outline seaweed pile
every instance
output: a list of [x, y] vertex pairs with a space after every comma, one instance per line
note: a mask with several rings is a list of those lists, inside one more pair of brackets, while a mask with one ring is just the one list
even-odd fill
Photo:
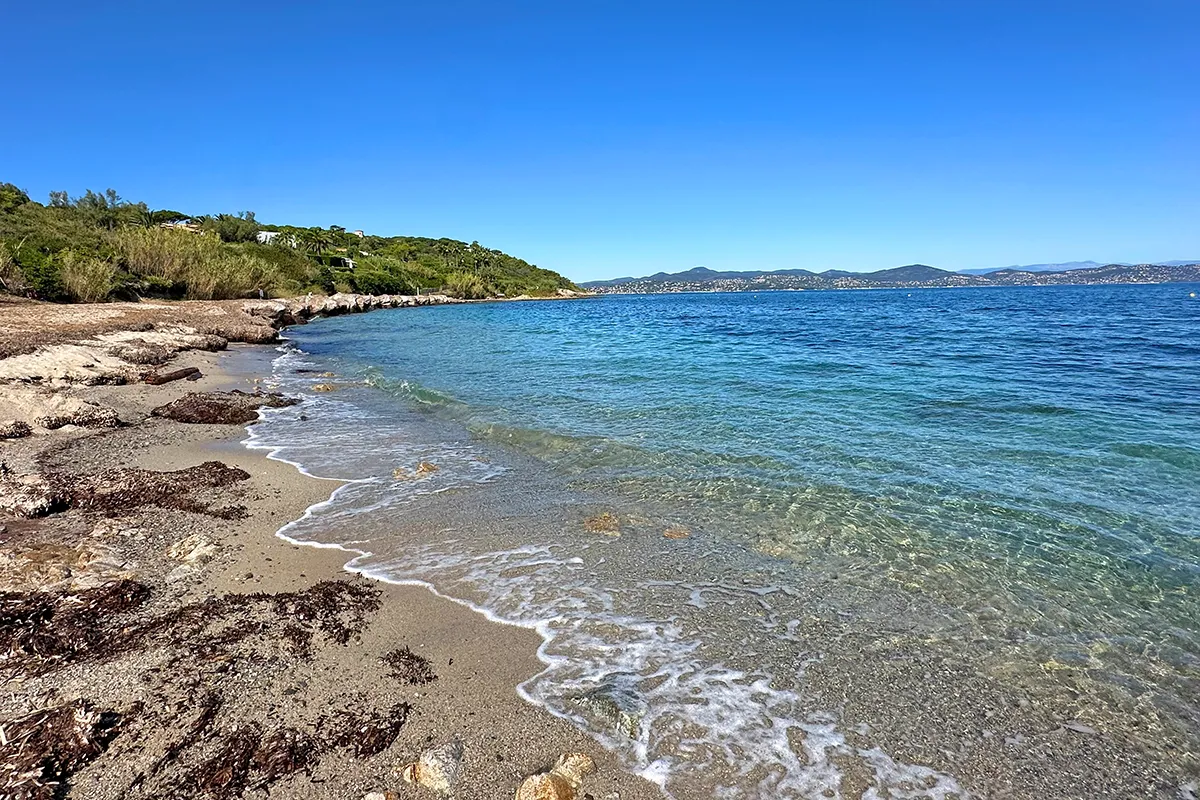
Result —
[[239, 390], [228, 392], [196, 392], [187, 394], [165, 405], [154, 408], [151, 413], [155, 416], [190, 424], [215, 424], [238, 425], [254, 422], [258, 417], [258, 409], [263, 407], [276, 408], [294, 405], [300, 401], [275, 393], [246, 393]]
[[366, 583], [329, 580], [297, 592], [228, 594], [154, 613], [152, 588], [136, 581], [125, 580], [82, 591], [0, 593], [0, 678], [43, 676], [72, 666], [89, 665], [153, 652], [165, 654], [179, 685], [167, 687], [184, 702], [149, 701], [126, 708], [95, 710], [96, 702], [85, 698], [0, 723], [0, 755], [7, 771], [0, 775], [0, 796], [35, 800], [65, 796], [70, 776], [106, 749], [116, 736], [139, 739], [161, 731], [183, 731], [150, 766], [139, 771], [122, 795], [230, 798], [312, 768], [324, 754], [339, 750], [359, 759], [383, 752], [396, 740], [412, 709], [406, 702], [381, 709], [365, 707], [352, 696], [305, 727], [283, 724], [274, 727], [243, 719], [222, 683], [204, 679], [204, 672], [229, 673], [237, 663], [270, 664], [282, 670], [312, 658], [315, 647], [344, 646], [359, 636], [380, 604], [380, 590]]
[[194, 492], [226, 487], [249, 478], [248, 472], [211, 460], [196, 466], [174, 471], [156, 471], [137, 469], [113, 469], [91, 474], [80, 474], [52, 471], [34, 475], [18, 475], [0, 462], [0, 512], [27, 518], [38, 517], [69, 509], [96, 511], [109, 514], [134, 510], [146, 506], [180, 510], [228, 519], [242, 518], [247, 511], [241, 506], [217, 508], [194, 497]]

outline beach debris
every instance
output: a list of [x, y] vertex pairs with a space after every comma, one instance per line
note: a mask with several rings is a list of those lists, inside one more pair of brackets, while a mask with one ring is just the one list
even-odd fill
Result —
[[407, 764], [400, 769], [401, 776], [405, 782], [419, 785], [429, 789], [442, 796], [452, 796], [462, 778], [463, 745], [457, 738], [449, 742], [427, 750], [422, 753], [417, 762]]
[[608, 676], [592, 689], [568, 696], [567, 702], [590, 718], [600, 721], [613, 731], [631, 739], [638, 738], [645, 709], [634, 687], [638, 676], [631, 673], [617, 673]]
[[70, 425], [78, 427], [98, 429], [118, 427], [122, 424], [115, 410], [107, 407], [85, 401], [78, 401], [77, 405], [64, 413], [53, 413], [40, 416], [34, 419], [35, 424], [48, 430], [56, 430]]
[[[375, 587], [348, 581], [324, 581], [302, 591], [275, 594], [257, 593], [211, 597], [132, 623], [119, 616], [142, 606], [150, 596], [149, 587], [135, 580], [126, 579], [83, 590], [0, 593], [0, 670], [15, 670], [28, 675], [41, 674], [61, 664], [103, 659], [151, 646], [176, 646], [209, 660], [228, 660], [241, 642], [249, 638], [258, 641], [274, 633], [290, 644], [297, 630], [304, 648], [297, 656], [310, 655], [312, 638], [318, 633], [333, 644], [344, 645], [365, 628], [367, 615], [379, 609], [381, 592]], [[384, 724], [364, 723], [349, 726], [383, 728]], [[398, 733], [403, 717], [397, 723], [387, 722]]]
[[32, 429], [28, 423], [20, 420], [7, 420], [0, 423], [0, 439], [14, 439], [27, 437], [32, 434]]
[[586, 777], [596, 772], [596, 764], [590, 756], [582, 753], [568, 753], [560, 756], [553, 768], [549, 771], [528, 777], [523, 781], [516, 793], [516, 800], [578, 800], [578, 791]]
[[100, 587], [76, 591], [55, 592], [41, 591], [0, 593], [0, 663], [4, 668], [21, 670], [26, 674], [39, 674], [60, 663], [72, 662], [96, 653], [125, 651], [101, 625], [101, 619], [138, 607], [148, 599], [151, 590], [143, 584], [132, 580], [119, 580]]
[[399, 795], [389, 790], [381, 792], [370, 792], [363, 796], [363, 800], [399, 800]]
[[263, 407], [276, 408], [294, 405], [300, 401], [275, 393], [250, 393], [234, 390], [230, 392], [193, 392], [151, 411], [151, 415], [189, 424], [245, 424], [258, 420], [258, 410]]
[[0, 796], [25, 800], [49, 800], [61, 796], [64, 781], [103, 752], [119, 731], [121, 716], [112, 711], [94, 709], [88, 701], [80, 700], [72, 703], [40, 710], [14, 720], [0, 721]]
[[615, 514], [606, 511], [600, 514], [587, 518], [584, 522], [584, 526], [587, 531], [594, 533], [599, 533], [615, 537], [620, 536], [620, 523], [619, 519]]
[[309, 769], [317, 756], [315, 742], [309, 734], [290, 728], [281, 728], [264, 735], [256, 723], [240, 723], [230, 733], [225, 734], [217, 752], [190, 771], [183, 782], [185, 786], [212, 796], [230, 798], [241, 797], [247, 788], [261, 788], [297, 771]]
[[[70, 395], [62, 391], [54, 391], [39, 385], [5, 383], [0, 403], [4, 407], [4, 414], [15, 423], [20, 422], [27, 426], [54, 430], [71, 425], [90, 428], [111, 428], [120, 426], [121, 422], [116, 411], [106, 406]], [[24, 430], [19, 425], [16, 430]]]
[[681, 540], [691, 537], [691, 532], [687, 527], [679, 524], [674, 524], [667, 527], [663, 533], [664, 538], [675, 540]]
[[316, 392], [325, 393], [336, 391], [336, 385], [329, 383], [321, 383], [312, 385], [312, 391]]
[[136, 469], [117, 469], [82, 475], [50, 471], [39, 475], [18, 475], [0, 463], [0, 513], [27, 518], [44, 516], [67, 508], [74, 508], [106, 512], [124, 511], [148, 505], [198, 513], [225, 519], [241, 518], [246, 513], [243, 507], [215, 508], [190, 496], [196, 490], [221, 488], [249, 478], [249, 473], [211, 460], [190, 468], [164, 472]]
[[341, 710], [329, 719], [323, 719], [319, 728], [329, 732], [326, 736], [326, 742], [333, 747], [348, 747], [356, 757], [374, 756], [390, 747], [402, 729], [412, 708], [410, 704], [402, 702], [382, 711], [373, 710], [362, 713]]
[[389, 675], [408, 685], [422, 685], [435, 681], [437, 677], [432, 668], [432, 663], [428, 658], [412, 652], [408, 646], [403, 646], [385, 654], [381, 659], [389, 668]]
[[188, 367], [164, 373], [152, 373], [144, 379], [145, 383], [151, 385], [161, 385], [182, 379], [191, 379], [200, 377], [201, 373], [198, 367]]
[[190, 565], [205, 563], [215, 557], [217, 550], [216, 544], [202, 534], [194, 534], [172, 544], [167, 553], [170, 558]]
[[11, 470], [6, 464], [0, 461], [0, 514], [11, 517], [30, 518], [44, 516], [67, 506], [66, 500], [47, 479], [39, 475], [20, 475]]
[[1072, 720], [1067, 722], [1063, 723], [1062, 727], [1067, 730], [1086, 735], [1099, 735], [1099, 731], [1092, 727], [1076, 720]]

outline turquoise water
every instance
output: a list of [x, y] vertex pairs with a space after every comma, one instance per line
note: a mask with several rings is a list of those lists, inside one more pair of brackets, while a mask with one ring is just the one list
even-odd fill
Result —
[[[548, 673], [526, 688], [530, 697], [585, 725], [604, 728], [561, 698], [616, 676], [640, 676], [638, 730], [628, 741], [597, 731], [643, 772], [668, 786], [687, 786], [689, 764], [729, 774], [714, 796], [815, 796], [838, 781], [835, 754], [847, 750], [827, 709], [804, 709], [795, 632], [818, 601], [866, 631], [904, 629], [924, 646], [971, 654], [983, 670], [1017, 687], [1069, 681], [1094, 699], [1094, 718], [1184, 740], [1197, 731], [1197, 582], [1200, 557], [1200, 304], [1191, 285], [940, 290], [614, 296], [576, 302], [510, 303], [414, 309], [324, 320], [289, 332], [296, 349], [276, 366], [280, 383], [307, 396], [304, 406], [271, 414], [254, 436], [312, 471], [361, 481], [290, 532], [295, 538], [347, 544], [366, 553], [359, 566], [378, 577], [425, 582], [502, 619], [538, 627], [547, 637]], [[716, 687], [767, 681], [772, 690], [754, 702], [806, 732], [813, 745], [794, 765], [780, 754], [774, 779], [733, 764], [784, 747], [769, 732], [735, 729], [693, 713], [684, 724], [654, 706], [665, 663], [685, 654], [695, 670], [731, 670], [698, 688], [676, 670], [665, 684], [714, 704], [747, 702], [755, 693], [718, 699]], [[427, 521], [457, 504], [496, 519], [477, 531], [415, 541], [395, 513]], [[637, 637], [640, 624], [658, 627], [646, 640], [666, 649], [633, 663], [611, 654]], [[332, 370], [355, 385], [324, 397], [307, 392], [311, 378], [295, 369]], [[881, 765], [866, 746], [855, 751], [883, 786], [926, 765]], [[300, 443], [316, 423], [347, 447], [336, 460]], [[581, 521], [604, 510], [619, 520], [621, 539], [610, 544]], [[609, 614], [612, 629], [582, 637], [561, 620]], [[921, 777], [931, 797], [966, 792], [947, 771]], [[696, 726], [689, 759], [668, 753], [667, 732]], [[444, 467], [426, 482], [391, 477], [421, 459]], [[706, 596], [736, 593], [751, 582], [753, 592], [715, 608]], [[528, 577], [531, 567], [555, 572], [548, 586]], [[670, 526], [690, 532], [684, 541], [659, 537]], [[839, 588], [805, 597], [805, 588], [833, 582]], [[748, 660], [746, 646], [774, 654]]]

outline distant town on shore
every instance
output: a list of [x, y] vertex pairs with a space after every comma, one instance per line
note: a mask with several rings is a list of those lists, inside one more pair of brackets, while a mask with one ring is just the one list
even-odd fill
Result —
[[1200, 259], [1193, 261], [1176, 261], [1151, 264], [1094, 264], [1090, 262], [1074, 262], [1088, 266], [1060, 265], [1040, 265], [954, 272], [920, 264], [916, 264], [867, 273], [833, 270], [817, 273], [801, 269], [769, 271], [720, 272], [701, 267], [673, 274], [660, 273], [640, 278], [629, 277], [581, 283], [581, 287], [597, 293], [614, 294], [641, 294], [687, 292], [889, 288], [921, 288], [1117, 284], [1146, 284], [1176, 282], [1200, 282]]

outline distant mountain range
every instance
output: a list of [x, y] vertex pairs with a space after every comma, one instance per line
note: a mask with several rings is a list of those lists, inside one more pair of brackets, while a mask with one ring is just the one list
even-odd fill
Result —
[[1138, 265], [1118, 263], [1103, 265], [1088, 261], [953, 272], [921, 264], [915, 264], [866, 273], [831, 270], [818, 273], [801, 269], [766, 271], [716, 271], [700, 267], [677, 273], [660, 273], [640, 278], [628, 277], [581, 283], [581, 287], [600, 293], [660, 293], [664, 292], [879, 288], [895, 287], [926, 288], [968, 286], [1200, 282], [1200, 259], [1193, 261], [1177, 261]]
[[[1095, 268], [1113, 265], [1124, 266], [1137, 266], [1128, 262], [1114, 262], [1104, 263], [1093, 261], [1077, 261], [1051, 264], [1016, 265], [1000, 268], [986, 268], [966, 269], [957, 271], [963, 274], [981, 275], [1004, 270], [1013, 270], [1029, 272], [1054, 272]], [[1185, 266], [1200, 263], [1200, 259], [1153, 262], [1150, 266]]]

